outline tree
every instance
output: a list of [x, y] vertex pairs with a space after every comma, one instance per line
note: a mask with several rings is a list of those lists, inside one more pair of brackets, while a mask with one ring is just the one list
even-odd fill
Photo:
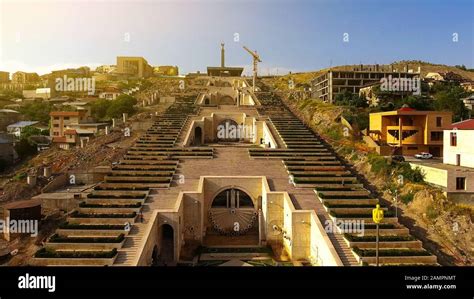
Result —
[[106, 112], [106, 116], [110, 118], [116, 118], [121, 117], [123, 113], [127, 113], [130, 115], [135, 114], [136, 110], [134, 106], [135, 105], [137, 104], [137, 100], [133, 97], [128, 95], [120, 95], [116, 100], [112, 101]]
[[35, 145], [31, 144], [27, 138], [21, 138], [19, 142], [16, 143], [15, 148], [16, 151], [20, 158], [24, 158], [31, 155], [36, 153], [37, 152], [37, 148]]
[[466, 95], [464, 89], [458, 85], [447, 90], [443, 90], [435, 94], [435, 106], [436, 110], [448, 110], [453, 112], [453, 121], [457, 122], [463, 119], [467, 119], [469, 116], [469, 111], [466, 107], [461, 99]]
[[361, 97], [358, 94], [354, 94], [347, 90], [346, 90], [342, 93], [337, 94], [333, 102], [337, 105], [345, 106], [362, 107], [368, 107], [368, 104], [365, 98]]
[[49, 113], [50, 113], [52, 109], [52, 105], [46, 102], [39, 101], [35, 101], [31, 103], [28, 103], [22, 107], [20, 109], [20, 113], [21, 113], [28, 117], [29, 120], [33, 120], [40, 121], [45, 123], [49, 122], [50, 118]]
[[103, 99], [102, 99], [95, 101], [91, 106], [91, 113], [94, 118], [98, 120], [104, 119], [106, 117], [107, 111], [110, 105], [111, 104], [109, 100]]
[[32, 126], [28, 126], [28, 127], [23, 128], [21, 133], [21, 137], [25, 139], [27, 139], [32, 136], [36, 136], [41, 135], [42, 131], [39, 129]]

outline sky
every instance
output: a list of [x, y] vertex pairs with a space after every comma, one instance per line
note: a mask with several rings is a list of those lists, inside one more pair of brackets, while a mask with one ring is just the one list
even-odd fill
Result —
[[245, 66], [246, 74], [251, 72], [252, 57], [242, 49], [244, 45], [258, 52], [261, 57], [260, 74], [285, 74], [289, 72], [309, 71], [337, 65], [350, 64], [383, 64], [401, 60], [418, 60], [451, 65], [462, 64], [474, 69], [474, 0], [316, 0], [312, 1], [298, 0], [166, 0], [123, 0], [119, 1], [97, 0], [39, 0], [35, 1], [15, 0], [0, 0], [0, 70], [14, 72], [19, 70], [45, 74], [52, 70], [86, 65], [92, 67], [104, 64], [115, 64], [117, 56], [143, 56], [152, 65], [178, 65], [181, 73], [205, 71], [207, 66], [218, 66], [220, 62], [220, 43], [225, 42], [227, 66]]

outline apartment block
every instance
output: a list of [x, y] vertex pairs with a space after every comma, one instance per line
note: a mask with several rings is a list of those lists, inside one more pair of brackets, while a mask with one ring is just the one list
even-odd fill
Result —
[[40, 81], [40, 76], [36, 73], [30, 73], [19, 71], [12, 74], [12, 83], [17, 84], [32, 84], [39, 83]]
[[354, 94], [358, 95], [361, 88], [369, 85], [373, 83], [380, 82], [382, 78], [387, 78], [390, 76], [393, 78], [408, 78], [419, 77], [420, 73], [419, 67], [416, 73], [412, 70], [408, 70], [408, 66], [405, 66], [403, 71], [399, 71], [391, 65], [359, 65], [357, 66], [351, 66], [337, 67], [329, 69], [312, 81], [312, 85], [313, 97], [332, 103], [337, 95], [348, 91]]

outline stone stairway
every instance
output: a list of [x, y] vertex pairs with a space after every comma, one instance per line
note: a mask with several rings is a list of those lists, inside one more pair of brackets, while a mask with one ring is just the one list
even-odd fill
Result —
[[[323, 204], [322, 209], [315, 210], [322, 223], [339, 224], [335, 233], [327, 233], [345, 266], [361, 264], [370, 265], [375, 264], [375, 226], [372, 219], [372, 210], [379, 201], [364, 186], [357, 177], [333, 152], [330, 145], [326, 143], [291, 112], [282, 102], [277, 103], [276, 97], [267, 95], [262, 101], [263, 107], [259, 108], [259, 114], [268, 116], [287, 148], [283, 150], [279, 149], [249, 149], [249, 154], [253, 159], [265, 158], [283, 159], [292, 183], [299, 188], [312, 188], [316, 195], [315, 199]], [[410, 236], [390, 209], [381, 205], [385, 213], [380, 242], [380, 263], [389, 265], [410, 264], [436, 264], [436, 257], [432, 255], [423, 248], [421, 242]], [[340, 222], [343, 226], [352, 223], [360, 223], [365, 234], [359, 235], [348, 229], [339, 227]]]

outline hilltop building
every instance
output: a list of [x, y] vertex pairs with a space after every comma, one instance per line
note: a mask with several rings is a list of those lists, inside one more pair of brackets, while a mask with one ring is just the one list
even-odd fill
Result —
[[126, 75], [131, 77], [140, 78], [147, 78], [153, 75], [153, 69], [143, 57], [137, 57], [117, 56], [117, 67], [116, 72], [119, 74]]
[[332, 68], [325, 71], [319, 76], [312, 80], [312, 96], [327, 102], [333, 103], [337, 95], [347, 91], [358, 96], [361, 88], [365, 87], [373, 83], [381, 82], [382, 79], [391, 77], [396, 78], [412, 78], [420, 76], [420, 68], [417, 72], [409, 71], [407, 66], [403, 71], [399, 71], [393, 68], [393, 65], [361, 65]]

